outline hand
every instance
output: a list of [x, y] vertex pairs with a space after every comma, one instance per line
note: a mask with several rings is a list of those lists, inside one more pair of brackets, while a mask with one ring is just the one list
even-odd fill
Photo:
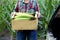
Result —
[[11, 14], [11, 18], [15, 18], [14, 17], [16, 14], [16, 12], [12, 12]]
[[36, 18], [40, 18], [41, 14], [38, 12], [36, 12], [35, 17]]

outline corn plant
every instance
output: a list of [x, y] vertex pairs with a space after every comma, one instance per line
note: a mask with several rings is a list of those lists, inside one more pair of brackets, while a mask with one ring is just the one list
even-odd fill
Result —
[[15, 5], [16, 0], [0, 0], [0, 32], [4, 32], [7, 28], [8, 31], [9, 29], [10, 35], [12, 31], [11, 28], [11, 24], [10, 13], [12, 12]]
[[60, 3], [60, 0], [38, 0], [38, 2], [41, 14], [43, 15], [43, 18], [40, 18], [39, 21], [39, 25], [38, 26], [40, 30], [38, 30], [38, 36], [43, 38], [46, 37], [46, 32], [48, 28], [48, 24], [51, 17], [56, 9]]

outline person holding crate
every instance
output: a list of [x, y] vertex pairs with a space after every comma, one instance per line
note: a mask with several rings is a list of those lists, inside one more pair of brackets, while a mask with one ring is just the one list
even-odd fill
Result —
[[[41, 16], [40, 11], [39, 13], [39, 8], [37, 2], [34, 0], [18, 0], [15, 7], [14, 13], [11, 13], [12, 19], [14, 16], [15, 14], [16, 16], [16, 12], [24, 12], [35, 13], [35, 18], [40, 18]], [[27, 38], [27, 40], [36, 40], [36, 38], [37, 30], [17, 30], [16, 33], [16, 40], [26, 40], [26, 36]]]

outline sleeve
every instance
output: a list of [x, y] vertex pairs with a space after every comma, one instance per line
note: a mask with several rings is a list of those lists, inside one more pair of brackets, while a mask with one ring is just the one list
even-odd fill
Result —
[[17, 2], [14, 9], [15, 12], [19, 12], [19, 4], [18, 3], [20, 2]]
[[35, 7], [36, 8], [34, 8], [36, 13], [38, 13], [38, 16], [43, 17], [41, 14], [41, 13], [39, 9], [39, 6], [36, 1]]
[[35, 5], [35, 13], [36, 11], [39, 12], [39, 7], [37, 3]]

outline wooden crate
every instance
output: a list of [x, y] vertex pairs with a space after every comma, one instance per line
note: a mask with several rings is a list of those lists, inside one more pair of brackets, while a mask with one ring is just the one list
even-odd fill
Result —
[[13, 20], [11, 21], [12, 25], [12, 30], [37, 30], [38, 20], [37, 19], [35, 20]]

